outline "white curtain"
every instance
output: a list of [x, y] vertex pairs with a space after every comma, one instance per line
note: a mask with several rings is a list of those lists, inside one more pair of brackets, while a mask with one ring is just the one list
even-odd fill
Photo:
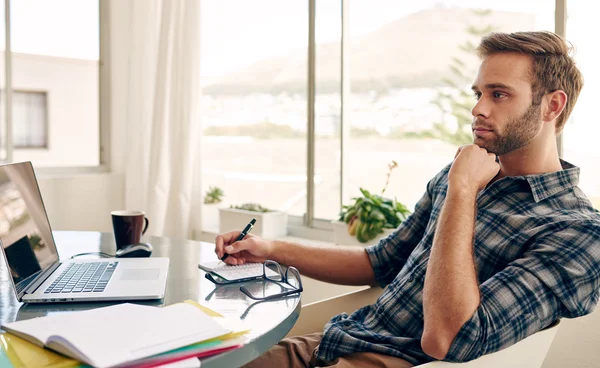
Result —
[[199, 126], [198, 109], [200, 101], [199, 44], [200, 0], [129, 0], [129, 32], [118, 37], [126, 37], [127, 66], [126, 101], [126, 147], [123, 152], [125, 183], [125, 204], [127, 209], [144, 210], [149, 220], [148, 234], [182, 238], [192, 238], [194, 217], [200, 197], [197, 193], [198, 162], [196, 149], [200, 132]]

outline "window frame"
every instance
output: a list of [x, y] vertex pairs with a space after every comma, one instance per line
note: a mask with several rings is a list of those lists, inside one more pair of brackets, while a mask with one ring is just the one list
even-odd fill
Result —
[[[83, 167], [74, 166], [70, 167], [50, 167], [36, 168], [36, 173], [41, 175], [97, 173], [110, 171], [110, 112], [110, 60], [109, 56], [110, 44], [109, 20], [110, 8], [109, 1], [98, 0], [99, 13], [99, 48], [98, 71], [99, 105], [98, 109], [99, 119], [99, 164], [95, 166]], [[5, 0], [5, 69], [6, 82], [5, 87], [4, 101], [6, 107], [4, 111], [5, 115], [6, 158], [0, 162], [12, 162], [14, 150], [12, 132], [12, 97], [13, 92], [12, 83], [12, 63], [10, 6], [12, 0]]]

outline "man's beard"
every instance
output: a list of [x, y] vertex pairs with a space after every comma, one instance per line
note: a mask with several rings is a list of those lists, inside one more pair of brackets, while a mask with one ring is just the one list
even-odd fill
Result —
[[[508, 153], [523, 147], [532, 141], [540, 130], [541, 124], [540, 117], [541, 113], [539, 104], [531, 104], [528, 108], [526, 112], [519, 117], [511, 118], [503, 128], [504, 134], [499, 134], [494, 130], [496, 138], [492, 140], [483, 140], [474, 135], [474, 143], [485, 149], [489, 152], [500, 156]], [[488, 126], [482, 123], [484, 127]], [[475, 123], [476, 126], [481, 124]]]

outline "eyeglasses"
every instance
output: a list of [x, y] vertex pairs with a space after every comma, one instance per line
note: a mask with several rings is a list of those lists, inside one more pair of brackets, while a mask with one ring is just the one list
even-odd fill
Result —
[[[274, 294], [263, 296], [255, 296], [244, 286], [240, 286], [240, 291], [253, 300], [269, 300], [283, 297], [303, 292], [303, 288], [299, 271], [295, 267], [289, 266], [284, 273], [281, 266], [277, 262], [270, 260], [266, 260], [263, 265], [263, 280], [274, 282], [281, 286], [284, 291]], [[274, 271], [272, 272], [267, 272], [267, 270]]]

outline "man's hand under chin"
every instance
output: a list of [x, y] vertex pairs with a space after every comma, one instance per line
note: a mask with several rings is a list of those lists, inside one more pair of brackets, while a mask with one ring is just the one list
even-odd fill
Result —
[[457, 151], [455, 158], [448, 175], [448, 190], [468, 191], [468, 193], [477, 193], [483, 189], [498, 174], [500, 167], [496, 160], [496, 155], [472, 143], [471, 145], [461, 146]]

